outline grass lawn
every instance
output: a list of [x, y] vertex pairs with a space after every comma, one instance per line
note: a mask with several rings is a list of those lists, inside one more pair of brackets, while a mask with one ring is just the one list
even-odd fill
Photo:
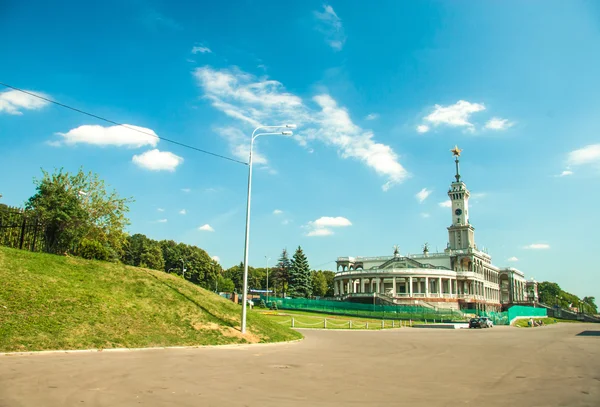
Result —
[[[534, 321], [542, 321], [543, 325], [548, 325], [555, 324], [562, 321], [553, 318], [547, 317], [543, 318], [533, 318]], [[515, 321], [513, 325], [517, 327], [522, 327], [529, 328], [529, 319], [517, 319], [519, 320]]]
[[239, 331], [241, 306], [174, 276], [162, 272], [103, 262], [23, 251], [0, 247], [0, 351], [33, 351], [37, 350], [202, 345], [285, 341], [301, 338], [301, 334], [260, 313], [252, 312], [248, 313], [248, 333], [242, 336]]
[[[350, 321], [352, 321], [352, 329], [382, 329], [382, 323], [381, 319], [376, 319], [347, 316], [341, 316], [333, 314], [287, 310], [279, 310], [275, 311], [269, 310], [256, 310], [254, 311], [260, 313], [285, 326], [291, 326], [291, 321], [294, 317], [294, 326], [297, 328], [316, 328], [321, 329], [325, 328], [324, 320], [327, 319], [327, 329], [350, 329]], [[384, 328], [399, 328], [401, 321], [384, 320]], [[413, 321], [412, 324], [421, 324], [424, 322], [418, 321]], [[408, 325], [408, 321], [402, 321], [402, 326]]]

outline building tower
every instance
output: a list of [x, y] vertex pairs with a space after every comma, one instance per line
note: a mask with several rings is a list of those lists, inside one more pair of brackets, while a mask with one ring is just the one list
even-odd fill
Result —
[[459, 159], [461, 151], [456, 145], [455, 148], [450, 150], [455, 158], [456, 170], [456, 181], [451, 184], [448, 194], [452, 204], [451, 208], [452, 212], [452, 225], [448, 227], [449, 235], [449, 248], [455, 250], [475, 248], [474, 229], [469, 222], [469, 217], [468, 202], [470, 193], [465, 184], [461, 179], [459, 167]]

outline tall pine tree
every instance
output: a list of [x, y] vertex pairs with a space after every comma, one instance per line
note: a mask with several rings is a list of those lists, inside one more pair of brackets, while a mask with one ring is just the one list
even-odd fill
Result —
[[275, 296], [277, 293], [277, 289], [278, 287], [283, 298], [286, 296], [286, 292], [288, 288], [289, 278], [291, 266], [291, 262], [287, 253], [287, 249], [283, 249], [282, 253], [274, 270], [273, 269], [273, 273]]
[[307, 259], [300, 246], [299, 246], [294, 254], [290, 271], [289, 295], [293, 297], [303, 297], [308, 298], [312, 296], [312, 277], [309, 265]]

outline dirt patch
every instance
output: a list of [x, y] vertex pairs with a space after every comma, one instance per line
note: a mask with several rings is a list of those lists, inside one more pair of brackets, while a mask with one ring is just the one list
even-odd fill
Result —
[[246, 334], [242, 334], [240, 330], [233, 327], [222, 326], [216, 323], [210, 322], [198, 322], [193, 324], [194, 330], [214, 330], [218, 331], [225, 337], [235, 338], [242, 339], [250, 343], [258, 343], [261, 341], [261, 337], [247, 330]]

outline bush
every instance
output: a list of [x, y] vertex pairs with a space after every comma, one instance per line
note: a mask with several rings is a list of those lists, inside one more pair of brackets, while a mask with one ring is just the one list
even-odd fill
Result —
[[107, 261], [111, 256], [111, 254], [107, 248], [99, 242], [97, 241], [87, 239], [83, 239], [77, 251], [78, 256], [86, 259], [101, 260]]

